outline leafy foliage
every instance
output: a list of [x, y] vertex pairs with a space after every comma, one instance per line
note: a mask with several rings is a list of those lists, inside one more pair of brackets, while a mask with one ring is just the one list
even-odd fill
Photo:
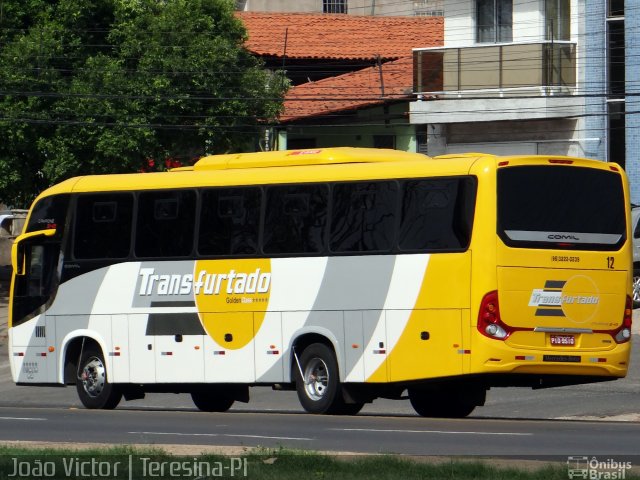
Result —
[[0, 0], [0, 201], [15, 206], [26, 206], [38, 192], [54, 183], [76, 175], [135, 171], [186, 163], [202, 154], [249, 150], [253, 148], [260, 124], [272, 120], [280, 112], [287, 83], [282, 74], [269, 72], [242, 46], [247, 32], [233, 13], [233, 1], [226, 0]]

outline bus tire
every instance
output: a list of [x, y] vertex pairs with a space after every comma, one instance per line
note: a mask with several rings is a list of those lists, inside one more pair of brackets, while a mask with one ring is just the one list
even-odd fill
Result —
[[107, 377], [107, 372], [103, 354], [99, 347], [93, 346], [88, 346], [83, 350], [78, 371], [76, 382], [76, 387], [79, 398], [82, 404], [89, 409], [114, 409], [119, 403], [122, 397], [122, 392], [114, 385], [108, 382]]
[[418, 415], [423, 417], [440, 418], [463, 418], [472, 413], [476, 406], [474, 403], [466, 401], [459, 396], [448, 392], [424, 391], [425, 390], [408, 389], [410, 403]]
[[222, 392], [210, 391], [203, 392], [192, 392], [191, 395], [192, 400], [197, 408], [201, 411], [208, 412], [225, 412], [230, 409], [234, 402], [234, 399], [227, 396]]
[[345, 415], [345, 416], [358, 414], [363, 407], [364, 407], [364, 403], [343, 403], [341, 406], [337, 407], [333, 413], [337, 415]]
[[[337, 361], [334, 353], [330, 347], [321, 343], [316, 343], [308, 346], [303, 352], [299, 359], [301, 365], [294, 364], [296, 389], [300, 403], [307, 412], [314, 414], [348, 414], [345, 408], [348, 404], [343, 401], [340, 385]], [[301, 375], [300, 369], [302, 369], [304, 379]]]

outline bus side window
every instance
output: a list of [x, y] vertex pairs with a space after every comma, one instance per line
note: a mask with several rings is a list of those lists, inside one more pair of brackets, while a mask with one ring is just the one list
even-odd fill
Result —
[[262, 194], [260, 188], [254, 187], [240, 187], [236, 188], [220, 188], [203, 190], [201, 196], [202, 200], [198, 241], [198, 254], [206, 256], [251, 255], [257, 253], [261, 199]]
[[129, 256], [131, 242], [133, 210], [133, 195], [128, 193], [83, 194], [77, 198], [75, 221], [73, 249], [75, 259], [92, 259], [103, 258], [107, 259], [124, 258]]
[[191, 255], [193, 248], [196, 202], [196, 192], [191, 190], [160, 191], [144, 192], [139, 194], [136, 230], [135, 253], [137, 257], [183, 257]]
[[404, 190], [400, 232], [399, 239], [399, 248], [404, 251], [459, 249], [461, 244], [453, 231], [453, 218], [455, 210], [458, 183], [458, 179], [439, 179], [437, 180], [428, 180], [406, 181], [404, 185]]
[[470, 180], [461, 178], [441, 178], [443, 179], [409, 180], [404, 183], [403, 201], [398, 245], [401, 251], [424, 251], [457, 250], [467, 248], [470, 240], [470, 229], [469, 208]]
[[307, 185], [275, 186], [267, 188], [267, 199], [264, 229], [263, 250], [265, 254], [286, 254], [319, 253], [325, 250], [327, 215], [328, 186], [323, 184], [309, 184]]
[[341, 253], [374, 252], [386, 252], [392, 250], [395, 239], [395, 216], [398, 193], [397, 183], [393, 181], [341, 183], [334, 184], [333, 195], [330, 248], [332, 252]]

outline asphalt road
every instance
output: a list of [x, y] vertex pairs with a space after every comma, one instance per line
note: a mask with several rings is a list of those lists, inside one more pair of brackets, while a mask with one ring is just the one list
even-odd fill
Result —
[[[456, 420], [427, 419], [416, 416], [407, 401], [378, 400], [366, 407], [360, 415], [351, 417], [315, 416], [304, 413], [298, 403], [295, 392], [274, 392], [266, 388], [251, 388], [252, 401], [247, 404], [237, 403], [230, 412], [220, 414], [197, 412], [188, 395], [152, 394], [143, 400], [124, 402], [114, 411], [87, 410], [80, 407], [74, 388], [17, 387], [8, 382], [0, 382], [0, 441], [20, 441], [127, 444], [288, 447], [296, 449], [366, 453], [398, 453], [406, 455], [485, 456], [505, 458], [565, 461], [568, 456], [610, 456], [637, 464], [640, 441], [640, 380], [635, 368], [626, 379], [612, 382], [536, 391], [512, 388], [490, 390], [486, 407], [478, 407], [471, 418]], [[636, 357], [640, 348], [640, 337], [634, 335]], [[607, 419], [627, 420], [614, 422]]]
[[408, 455], [482, 456], [541, 459], [558, 459], [572, 455], [611, 455], [630, 458], [637, 454], [640, 441], [640, 423], [571, 421], [476, 419], [451, 420], [422, 418], [411, 416], [383, 416], [363, 415], [346, 417], [299, 414], [230, 412], [222, 414], [184, 411], [119, 410], [109, 411], [93, 411], [78, 409], [1, 407], [0, 412], [0, 440], [67, 442], [95, 442], [119, 444], [168, 444], [282, 447], [325, 451], [373, 453], [396, 453]]

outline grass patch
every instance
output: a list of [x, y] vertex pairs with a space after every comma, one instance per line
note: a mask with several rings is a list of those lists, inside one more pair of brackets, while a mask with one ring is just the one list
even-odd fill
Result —
[[[566, 480], [568, 476], [567, 467], [563, 463], [553, 464], [543, 464], [537, 467], [519, 468], [516, 463], [512, 466], [504, 462], [496, 463], [489, 459], [473, 460], [446, 458], [410, 459], [391, 455], [347, 456], [331, 455], [282, 449], [254, 449], [237, 456], [201, 454], [195, 451], [193, 455], [172, 455], [159, 448], [141, 448], [128, 446], [82, 449], [27, 448], [10, 446], [0, 446], [0, 480], [40, 478], [72, 479], [79, 480], [104, 478], [121, 480], [146, 479], [244, 478], [266, 480], [343, 480], [411, 480], [415, 479], [512, 480]], [[640, 475], [627, 471], [624, 478], [630, 480], [640, 480]]]

